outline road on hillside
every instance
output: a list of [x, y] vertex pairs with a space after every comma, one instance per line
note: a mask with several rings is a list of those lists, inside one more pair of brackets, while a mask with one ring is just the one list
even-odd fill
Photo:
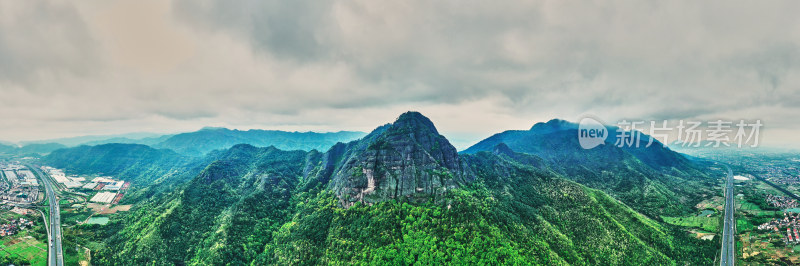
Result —
[[37, 168], [28, 165], [27, 167], [31, 169], [40, 179], [46, 190], [46, 194], [49, 204], [49, 209], [50, 217], [48, 234], [49, 232], [48, 241], [48, 265], [53, 266], [63, 266], [63, 257], [61, 236], [60, 215], [60, 209], [54, 186], [48, 177]]
[[720, 265], [726, 266], [730, 265], [734, 265], [735, 251], [735, 222], [734, 217], [735, 205], [734, 200], [735, 196], [734, 191], [734, 180], [731, 168], [726, 165], [727, 171], [727, 179], [725, 187], [725, 197], [724, 220], [724, 225], [723, 229]]

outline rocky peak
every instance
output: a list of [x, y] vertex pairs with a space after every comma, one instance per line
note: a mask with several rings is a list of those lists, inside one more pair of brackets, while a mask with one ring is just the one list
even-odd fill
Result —
[[411, 129], [415, 131], [427, 131], [433, 134], [439, 134], [432, 121], [418, 112], [413, 111], [409, 111], [400, 115], [394, 123], [392, 123], [392, 127], [399, 128], [407, 128]]
[[414, 200], [422, 200], [443, 193], [448, 189], [457, 187], [468, 179], [464, 171], [456, 149], [449, 142], [446, 138], [440, 135], [433, 124], [428, 118], [417, 112], [408, 112], [403, 114], [393, 123], [377, 129], [363, 139], [347, 144], [348, 149], [332, 174], [330, 186], [334, 188], [343, 206], [349, 206], [356, 202], [363, 202], [369, 204], [395, 198], [404, 197]]

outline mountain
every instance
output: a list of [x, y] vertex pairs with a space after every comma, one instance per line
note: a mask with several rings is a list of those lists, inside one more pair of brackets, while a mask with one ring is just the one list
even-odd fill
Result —
[[162, 149], [155, 149], [145, 145], [137, 144], [119, 144], [113, 143], [94, 146], [81, 146], [56, 150], [40, 159], [46, 165], [63, 169], [69, 174], [89, 175], [94, 174], [108, 175], [131, 182], [132, 188], [148, 189], [153, 185], [165, 182], [169, 184], [179, 183], [190, 179], [200, 171], [206, 161], [182, 155], [170, 150]]
[[[700, 195], [709, 192], [698, 188], [708, 187], [699, 185], [714, 181], [682, 155], [673, 151], [656, 141], [649, 147], [645, 147], [650, 137], [642, 133], [639, 147], [631, 146], [619, 147], [614, 145], [616, 134], [608, 134], [604, 144], [591, 149], [583, 149], [578, 142], [578, 125], [562, 120], [554, 119], [544, 123], [537, 123], [529, 130], [512, 130], [496, 134], [463, 151], [462, 154], [473, 154], [483, 151], [491, 151], [501, 144], [511, 151], [532, 155], [542, 159], [550, 168], [570, 179], [593, 188], [600, 189], [618, 198], [638, 211], [654, 216], [665, 215], [677, 215], [691, 211], [692, 202], [700, 201]], [[617, 127], [607, 127], [608, 132], [616, 132]]]
[[143, 219], [134, 219], [121, 233], [111, 237], [110, 243], [118, 243], [119, 252], [102, 254], [96, 261], [100, 264], [145, 264], [154, 262], [176, 264], [209, 264], [203, 262], [214, 261], [218, 264], [225, 262], [243, 262], [232, 258], [252, 257], [252, 253], [263, 248], [273, 232], [289, 219], [293, 189], [300, 180], [307, 153], [302, 151], [282, 151], [273, 147], [259, 148], [243, 144], [235, 146], [219, 155], [215, 161], [209, 164], [193, 179], [186, 183], [178, 193], [168, 194], [159, 200], [146, 201], [133, 211], [132, 216], [143, 215]]
[[269, 130], [250, 130], [244, 131], [221, 128], [205, 128], [195, 132], [177, 134], [153, 146], [159, 148], [171, 149], [183, 154], [195, 156], [201, 156], [213, 150], [227, 149], [237, 144], [248, 144], [261, 147], [275, 146], [280, 149], [289, 150], [327, 150], [336, 143], [350, 141], [364, 136], [363, 132], [356, 132], [344, 131], [329, 133], [301, 132], [292, 132]]
[[[554, 119], [544, 123], [536, 123], [529, 131], [511, 130], [496, 134], [466, 149], [462, 153], [473, 154], [479, 151], [486, 151], [490, 150], [499, 143], [505, 143], [513, 150], [533, 154], [554, 161], [583, 157], [585, 162], [595, 162], [592, 168], [601, 167], [614, 160], [619, 161], [622, 153], [627, 153], [651, 167], [660, 170], [692, 171], [692, 165], [683, 157], [654, 139], [651, 147], [646, 147], [650, 138], [647, 134], [640, 134], [639, 147], [634, 145], [619, 147], [615, 144], [618, 127], [612, 126], [607, 126], [608, 134], [606, 135], [605, 144], [596, 148], [585, 150], [578, 144], [578, 124], [558, 119]], [[604, 156], [613, 156], [603, 161], [594, 160]], [[585, 159], [591, 156], [593, 160]]]
[[[57, 143], [65, 146], [72, 147], [82, 145], [95, 145], [113, 143], [131, 143], [148, 145], [148, 139], [156, 139], [166, 135], [155, 133], [150, 133], [142, 132], [140, 133], [114, 134], [115, 135], [94, 135], [63, 138], [32, 141], [25, 141], [21, 143], [23, 145], [34, 144]], [[123, 142], [119, 141], [121, 140], [126, 140]]]
[[150, 146], [154, 146], [160, 143], [173, 136], [174, 135], [164, 135], [149, 137], [140, 138], [122, 137], [114, 137], [110, 138], [91, 141], [81, 143], [81, 145], [87, 145], [92, 146], [97, 145], [114, 143], [129, 144], [141, 144]]
[[344, 206], [351, 206], [354, 202], [371, 203], [402, 197], [425, 199], [430, 195], [442, 194], [449, 188], [454, 188], [473, 179], [464, 170], [456, 149], [442, 136], [438, 132], [431, 121], [417, 112], [408, 112], [401, 115], [394, 123], [378, 128], [363, 139], [346, 144], [345, 153], [337, 156], [343, 162], [336, 167], [330, 166], [332, 171], [322, 170], [333, 174], [329, 177], [327, 176], [321, 178], [332, 180], [331, 185]]
[[401, 114], [393, 123], [380, 126], [360, 140], [337, 144], [325, 152], [296, 150], [286, 151], [273, 147], [259, 148], [244, 144], [208, 154], [208, 164], [190, 180], [175, 189], [155, 195], [136, 204], [130, 212], [114, 216], [107, 226], [83, 225], [74, 227], [76, 234], [102, 242], [94, 245], [92, 263], [99, 265], [166, 264], [231, 265], [404, 264], [541, 264], [642, 265], [709, 264], [713, 262], [715, 244], [694, 239], [682, 230], [652, 220], [603, 192], [572, 181], [550, 167], [550, 162], [536, 155], [514, 151], [512, 146], [500, 143], [488, 151], [462, 155], [439, 133], [429, 119], [415, 112]]
[[27, 155], [36, 154], [40, 155], [47, 154], [53, 151], [67, 147], [63, 145], [56, 143], [43, 143], [39, 144], [28, 144], [21, 147], [17, 148], [14, 152], [19, 155]]
[[17, 148], [17, 147], [0, 143], [0, 154], [9, 154], [14, 152]]
[[64, 145], [56, 143], [40, 143], [38, 144], [28, 144], [20, 147], [15, 145], [8, 145], [0, 144], [0, 154], [12, 155], [23, 156], [32, 156], [37, 157], [41, 155], [45, 155], [55, 150], [66, 148]]
[[338, 142], [347, 142], [363, 137], [367, 133], [359, 132], [345, 131], [326, 133], [304, 132], [291, 132], [271, 130], [252, 130], [242, 131], [223, 128], [206, 127], [198, 131], [178, 134], [135, 133], [112, 135], [97, 135], [24, 142], [22, 148], [17, 148], [10, 145], [0, 144], [0, 153], [25, 155], [30, 154], [46, 154], [57, 149], [82, 145], [92, 146], [112, 143], [131, 144], [141, 144], [160, 149], [171, 149], [181, 154], [200, 157], [214, 150], [222, 150], [227, 149], [237, 144], [249, 144], [262, 147], [273, 146], [286, 150], [326, 150]]

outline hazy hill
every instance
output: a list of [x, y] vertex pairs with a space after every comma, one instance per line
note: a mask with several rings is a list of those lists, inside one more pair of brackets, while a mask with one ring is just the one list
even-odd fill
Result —
[[0, 144], [0, 154], [14, 155], [23, 156], [33, 156], [37, 157], [41, 155], [45, 155], [53, 151], [59, 149], [67, 147], [57, 143], [42, 143], [40, 144], [28, 144], [20, 147], [15, 145], [6, 145]]
[[143, 132], [141, 133], [113, 134], [114, 135], [93, 135], [62, 138], [42, 140], [32, 141], [24, 141], [20, 143], [23, 145], [34, 144], [57, 143], [65, 146], [72, 147], [82, 145], [95, 145], [113, 143], [122, 143], [143, 144], [147, 145], [156, 143], [147, 143], [153, 139], [157, 139], [163, 136], [170, 136], [168, 135], [153, 133], [147, 133]]
[[212, 150], [227, 149], [237, 144], [248, 144], [261, 147], [273, 146], [285, 150], [326, 150], [338, 142], [346, 142], [363, 137], [366, 133], [344, 131], [328, 133], [302, 132], [291, 132], [271, 130], [250, 130], [244, 131], [221, 128], [205, 128], [195, 132], [177, 134], [153, 146], [157, 148], [171, 149], [183, 154], [198, 156], [206, 154]]
[[83, 145], [98, 145], [114, 143], [129, 144], [141, 144], [150, 146], [154, 146], [159, 143], [160, 143], [173, 136], [174, 135], [168, 134], [170, 135], [165, 135], [149, 137], [140, 138], [122, 137], [114, 137], [106, 139], [103, 139], [81, 143]]
[[8, 145], [0, 143], [0, 154], [6, 153], [7, 154], [12, 153], [15, 151], [17, 147], [10, 145]]

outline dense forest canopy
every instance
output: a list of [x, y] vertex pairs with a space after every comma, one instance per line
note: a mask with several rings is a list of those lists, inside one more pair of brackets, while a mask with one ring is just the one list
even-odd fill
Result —
[[[141, 145], [119, 144], [80, 147], [58, 151], [43, 159], [50, 164], [78, 172], [101, 172], [129, 176], [149, 192], [147, 197], [139, 197], [131, 212], [114, 217], [107, 226], [78, 226], [91, 236], [74, 240], [103, 242], [103, 247], [93, 252], [92, 263], [100, 265], [160, 264], [444, 264], [587, 264], [591, 265], [634, 264], [709, 264], [714, 259], [714, 243], [693, 238], [681, 229], [659, 222], [659, 215], [684, 213], [694, 193], [672, 185], [681, 182], [703, 182], [704, 176], [690, 162], [674, 157], [679, 155], [665, 148], [654, 151], [675, 159], [670, 167], [654, 166], [642, 161], [643, 155], [620, 149], [578, 150], [557, 129], [546, 132], [555, 139], [544, 143], [523, 137], [495, 144], [492, 148], [459, 154], [425, 116], [411, 111], [358, 140], [337, 144], [325, 152], [236, 145], [227, 150], [210, 153], [201, 159]], [[147, 188], [171, 183], [169, 191]]]

